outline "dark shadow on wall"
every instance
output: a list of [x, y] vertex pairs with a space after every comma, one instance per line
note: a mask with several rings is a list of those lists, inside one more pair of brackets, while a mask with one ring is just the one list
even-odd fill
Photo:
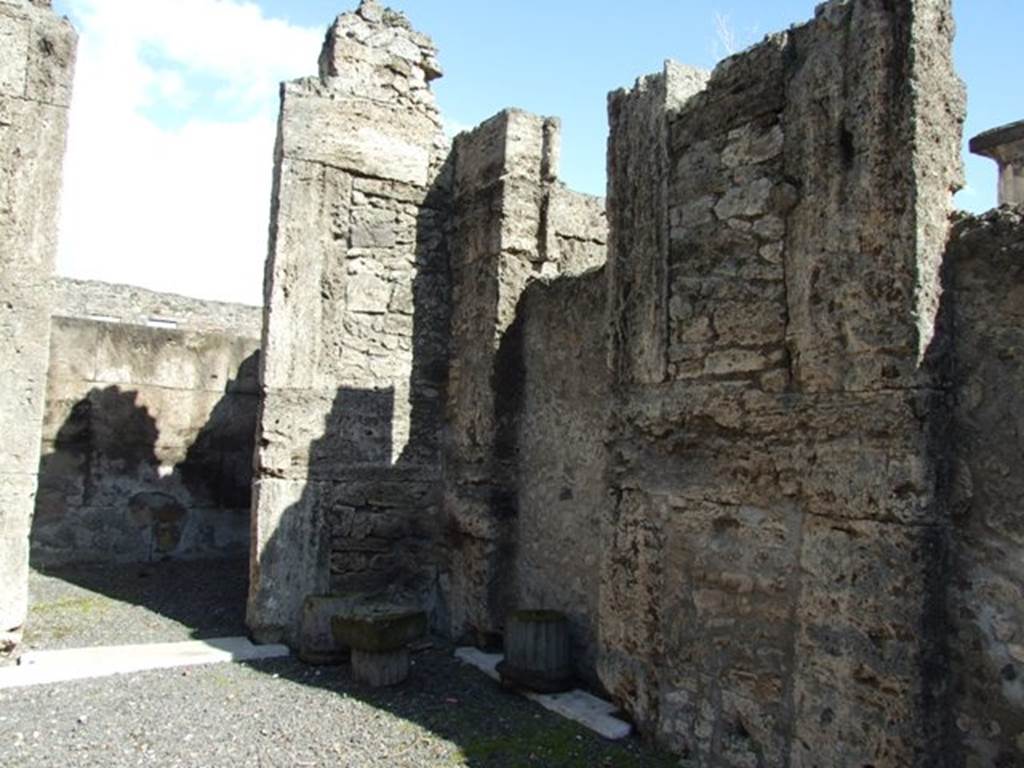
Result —
[[253, 470], [252, 461], [255, 446], [258, 403], [258, 378], [259, 352], [255, 352], [241, 363], [234, 378], [228, 381], [225, 396], [220, 399], [187, 451], [183, 461], [177, 464], [174, 471], [193, 498], [223, 510], [248, 510], [251, 504]]
[[[299, 617], [275, 609], [275, 589], [290, 592], [287, 600], [318, 594], [364, 595], [370, 598], [419, 604], [428, 609], [437, 628], [447, 624], [447, 610], [443, 600], [440, 522], [442, 496], [441, 473], [441, 434], [448, 370], [451, 283], [447, 231], [450, 214], [449, 165], [444, 166], [426, 196], [417, 216], [414, 251], [416, 271], [412, 284], [411, 366], [408, 383], [408, 440], [395, 457], [396, 389], [390, 386], [337, 388], [320, 436], [309, 443], [307, 469], [298, 498], [283, 509], [270, 537], [263, 543], [259, 561], [252, 564], [253, 584], [250, 601], [264, 622], [252, 627], [254, 636], [263, 642], [293, 638]], [[258, 495], [289, 484], [267, 472], [263, 477]], [[267, 501], [265, 513], [277, 514], [272, 501]]]
[[233, 634], [244, 633], [244, 610], [247, 581], [246, 543], [257, 404], [256, 375], [258, 352], [245, 359], [185, 453], [169, 472], [161, 470], [160, 433], [155, 417], [139, 401], [139, 392], [114, 386], [93, 389], [74, 406], [41, 458], [36, 508], [31, 533], [31, 563], [34, 569], [115, 599], [146, 607], [192, 628], [198, 637], [233, 627]]

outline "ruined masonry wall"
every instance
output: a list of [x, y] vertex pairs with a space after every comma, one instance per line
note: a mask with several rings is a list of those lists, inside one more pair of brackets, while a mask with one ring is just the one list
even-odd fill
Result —
[[404, 17], [365, 0], [357, 12], [341, 15], [329, 31], [320, 60], [320, 76], [284, 84], [277, 146], [270, 248], [265, 284], [264, 354], [260, 377], [263, 400], [254, 492], [249, 624], [258, 639], [296, 641], [301, 602], [310, 594], [366, 592], [401, 596], [429, 604], [437, 604], [440, 486], [439, 440], [442, 396], [447, 369], [449, 286], [447, 244], [446, 146], [428, 82], [440, 75], [431, 40], [413, 31]]
[[48, 358], [50, 305], [49, 282], [55, 261], [57, 213], [77, 36], [68, 22], [55, 16], [46, 1], [2, 0], [0, 7], [0, 239], [0, 359], [4, 359], [6, 374], [0, 378], [0, 426], [7, 449], [0, 454], [0, 646], [5, 645], [7, 631], [20, 629], [26, 617], [29, 538], [39, 459], [40, 434]]
[[240, 304], [210, 301], [153, 291], [140, 287], [56, 276], [52, 281], [53, 312], [55, 316], [143, 326], [149, 326], [200, 332], [208, 331], [248, 338], [260, 338], [262, 322], [262, 307]]
[[952, 70], [950, 4], [937, 0], [888, 5], [867, 1], [822, 5], [814, 20], [722, 62], [702, 90], [700, 73], [673, 68], [612, 97], [609, 188], [612, 402], [609, 429], [612, 535], [605, 554], [600, 594], [599, 671], [604, 686], [660, 741], [709, 765], [939, 765], [951, 746], [944, 680], [944, 543], [948, 529], [942, 480], [949, 475], [940, 436], [950, 420], [932, 336], [939, 293], [938, 273], [953, 187], [959, 182], [958, 145], [964, 98]]
[[1004, 209], [958, 222], [949, 251], [949, 300], [954, 312], [952, 325], [955, 351], [956, 418], [952, 435], [956, 462], [950, 502], [954, 525], [950, 603], [955, 700], [952, 709], [968, 765], [1015, 765], [1024, 759], [1024, 620], [1020, 596], [1024, 575], [1024, 522], [1019, 511], [1024, 488], [1018, 469], [1024, 445], [1024, 360], [1024, 217], [1019, 210]]
[[605, 436], [609, 405], [605, 354], [607, 286], [605, 271], [598, 269], [582, 275], [535, 282], [523, 293], [519, 309], [519, 347], [523, 380], [516, 418], [518, 515], [515, 533], [514, 605], [522, 608], [537, 607], [562, 611], [570, 618], [573, 662], [580, 678], [596, 684], [600, 573], [603, 550], [610, 539], [609, 502], [607, 493]]
[[[55, 316], [53, 324], [37, 498], [31, 536], [31, 559], [34, 566], [56, 566], [79, 562], [145, 562], [150, 560], [246, 557], [248, 550], [250, 495], [258, 397], [256, 380], [259, 339], [225, 333], [172, 330]], [[206, 306], [209, 315], [219, 308]]]
[[[228, 558], [248, 555], [252, 470], [258, 400], [257, 376], [261, 312], [257, 307], [199, 300], [122, 285], [57, 277], [53, 279], [52, 332], [42, 436], [39, 484], [31, 533], [31, 561], [35, 566], [50, 567], [82, 562], [140, 562], [170, 558]], [[154, 321], [178, 326], [174, 328], [153, 327]]]
[[515, 110], [506, 110], [456, 139], [453, 146], [452, 350], [445, 416], [449, 428], [445, 445], [445, 526], [449, 530], [450, 632], [486, 645], [498, 638], [516, 598], [512, 573], [519, 532], [518, 462], [521, 455], [516, 423], [523, 387], [521, 295], [532, 282], [581, 273], [604, 263], [606, 256], [606, 230], [601, 200], [569, 191], [557, 181], [559, 122]]

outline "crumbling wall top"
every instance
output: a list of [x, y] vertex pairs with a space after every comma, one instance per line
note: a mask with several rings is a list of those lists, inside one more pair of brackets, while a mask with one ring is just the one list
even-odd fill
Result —
[[167, 293], [157, 292], [134, 286], [62, 277], [55, 277], [51, 282], [53, 315], [118, 324], [137, 325], [201, 332], [222, 333], [253, 339], [259, 338], [262, 324], [262, 308], [257, 306], [203, 300]]
[[339, 15], [328, 31], [319, 61], [321, 79], [336, 89], [347, 90], [370, 81], [384, 80], [401, 92], [425, 88], [427, 83], [443, 75], [437, 59], [437, 48], [429, 37], [414, 30], [409, 21], [403, 14], [381, 6], [374, 0], [364, 0], [356, 11]]

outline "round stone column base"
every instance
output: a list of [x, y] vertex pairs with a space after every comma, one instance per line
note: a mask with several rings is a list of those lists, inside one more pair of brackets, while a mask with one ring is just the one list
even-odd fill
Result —
[[373, 652], [363, 651], [353, 648], [351, 652], [351, 664], [354, 678], [360, 682], [375, 687], [380, 687], [396, 685], [404, 681], [408, 676], [410, 662], [408, 648], [402, 648], [398, 650], [380, 652]]

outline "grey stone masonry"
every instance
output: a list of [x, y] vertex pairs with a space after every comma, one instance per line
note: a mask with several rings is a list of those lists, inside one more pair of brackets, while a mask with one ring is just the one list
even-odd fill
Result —
[[53, 312], [55, 316], [103, 322], [146, 326], [174, 330], [221, 333], [248, 338], [260, 338], [262, 323], [262, 308], [258, 306], [204, 300], [154, 291], [135, 286], [61, 277], [52, 279]]
[[998, 205], [1020, 206], [1024, 205], [1024, 121], [1018, 121], [983, 133], [973, 138], [970, 143], [970, 151], [997, 161], [999, 175], [998, 186]]
[[516, 554], [514, 571], [515, 605], [519, 607], [541, 606], [565, 613], [571, 625], [572, 659], [578, 677], [595, 684], [600, 574], [603, 550], [610, 538], [605, 437], [609, 403], [606, 365], [607, 301], [607, 276], [602, 268], [579, 275], [532, 283], [520, 299], [513, 362], [502, 369], [520, 389], [515, 405], [517, 512], [515, 531]]
[[44, 567], [83, 562], [140, 562], [154, 560], [244, 557], [248, 550], [250, 496], [257, 407], [258, 334], [247, 337], [209, 330], [185, 330], [57, 316], [53, 317], [38, 489], [31, 535], [31, 564]]
[[514, 403], [491, 386], [502, 379], [502, 341], [515, 318], [521, 293], [531, 281], [584, 272], [605, 262], [604, 201], [569, 191], [557, 179], [559, 123], [510, 109], [447, 146], [428, 82], [441, 75], [434, 48], [403, 16], [366, 1], [355, 13], [341, 15], [327, 34], [318, 76], [283, 86], [269, 257], [262, 385], [264, 399], [255, 493], [250, 624], [259, 637], [294, 639], [306, 595], [399, 592], [429, 607], [435, 627], [458, 634], [497, 634], [513, 584], [501, 576], [513, 535], [515, 460], [509, 453]]
[[599, 200], [568, 191], [557, 179], [559, 122], [516, 110], [506, 110], [456, 139], [453, 148], [454, 183], [452, 256], [452, 355], [446, 408], [445, 481], [445, 526], [454, 533], [449, 551], [451, 628], [453, 635], [488, 642], [500, 634], [505, 614], [513, 607], [515, 584], [509, 577], [516, 538], [518, 451], [515, 428], [521, 392], [520, 326], [516, 325], [522, 295], [531, 282], [578, 274], [602, 264], [606, 260], [604, 219]]
[[702, 89], [700, 75], [674, 69], [612, 96], [609, 177], [612, 400], [609, 412], [610, 539], [604, 548], [600, 595], [598, 671], [605, 686], [645, 730], [702, 765], [943, 765], [953, 736], [944, 707], [944, 544], [949, 528], [942, 486], [948, 476], [945, 450], [935, 439], [950, 420], [941, 370], [933, 364], [940, 270], [954, 190], [960, 182], [959, 141], [964, 99], [951, 60], [952, 16], [947, 0], [855, 1], [819, 5], [815, 19], [721, 62]]
[[0, 431], [4, 436], [5, 450], [0, 453], [0, 634], [20, 628], [26, 616], [29, 535], [36, 484], [49, 343], [50, 282], [55, 256], [58, 202], [77, 39], [72, 26], [49, 10], [49, 2], [0, 1], [0, 355], [6, 370], [0, 381]]
[[1019, 508], [1024, 493], [1024, 479], [1018, 469], [1024, 449], [1024, 255], [1024, 215], [1020, 210], [1001, 209], [957, 222], [950, 245], [948, 293], [952, 307], [955, 374], [954, 472], [949, 496], [953, 528], [949, 592], [954, 701], [952, 718], [963, 745], [967, 765], [1017, 765], [1024, 762], [1024, 608], [1020, 597], [1024, 578], [1024, 521]]
[[[425, 610], [433, 629], [481, 645], [498, 645], [514, 608], [563, 612], [575, 673], [611, 696], [643, 733], [697, 764], [730, 768], [1017, 765], [1024, 754], [1024, 629], [1019, 508], [1022, 221], [1011, 207], [953, 223], [951, 197], [960, 184], [964, 93], [953, 70], [951, 0], [836, 0], [818, 6], [813, 20], [772, 36], [706, 72], [675, 64], [609, 96], [608, 201], [571, 193], [558, 180], [559, 122], [509, 108], [445, 145], [428, 83], [440, 73], [435, 50], [404, 18], [369, 1], [338, 19], [327, 36], [318, 76], [284, 86], [268, 268], [249, 621], [257, 638], [296, 640], [307, 595], [401, 603]], [[974, 145], [995, 152], [1014, 129]], [[307, 631], [323, 646], [323, 622], [307, 621]]]
[[432, 41], [413, 30], [403, 16], [367, 0], [355, 12], [340, 15], [327, 34], [318, 75], [283, 85], [265, 289], [266, 299], [261, 384], [263, 400], [254, 495], [249, 624], [257, 638], [297, 642], [302, 600], [313, 594], [399, 593], [421, 603], [436, 601], [440, 473], [440, 421], [448, 350], [447, 147], [429, 82], [440, 75]]

